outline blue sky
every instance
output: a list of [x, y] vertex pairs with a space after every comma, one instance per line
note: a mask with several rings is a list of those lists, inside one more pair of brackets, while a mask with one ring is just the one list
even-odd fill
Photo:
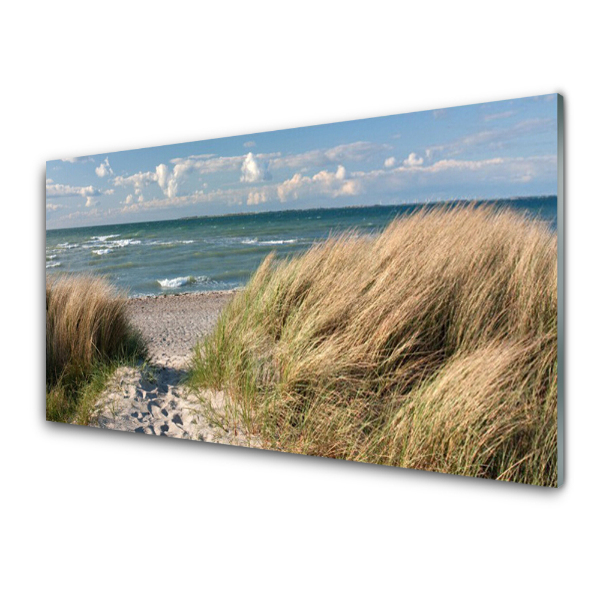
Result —
[[557, 194], [557, 95], [542, 96], [240, 136], [74, 158], [48, 161], [46, 177], [46, 228], [57, 228], [145, 221], [242, 212], [378, 204], [395, 204], [453, 199], [492, 198]]

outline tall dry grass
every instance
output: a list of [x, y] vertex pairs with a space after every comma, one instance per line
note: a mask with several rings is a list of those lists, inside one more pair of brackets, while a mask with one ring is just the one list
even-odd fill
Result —
[[426, 209], [392, 223], [377, 237], [363, 237], [348, 233], [315, 246], [302, 256], [278, 262], [269, 255], [246, 288], [223, 313], [214, 333], [196, 350], [192, 381], [195, 386], [225, 390], [230, 400], [229, 416], [260, 436], [267, 446], [286, 451], [544, 485], [557, 485], [557, 238], [545, 225], [512, 212], [464, 207]]
[[92, 276], [63, 276], [46, 280], [46, 359], [47, 419], [62, 421], [69, 420], [75, 413], [84, 387], [92, 382], [98, 387], [99, 374], [104, 373], [111, 363], [140, 353], [143, 349], [139, 338], [129, 325], [126, 314], [126, 298], [103, 278]]

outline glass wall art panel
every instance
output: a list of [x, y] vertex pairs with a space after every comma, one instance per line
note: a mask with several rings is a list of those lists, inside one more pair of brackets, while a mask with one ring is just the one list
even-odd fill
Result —
[[552, 487], [563, 481], [563, 100], [559, 94], [539, 96], [172, 145], [47, 161], [46, 183], [46, 420], [144, 435], [246, 447]]

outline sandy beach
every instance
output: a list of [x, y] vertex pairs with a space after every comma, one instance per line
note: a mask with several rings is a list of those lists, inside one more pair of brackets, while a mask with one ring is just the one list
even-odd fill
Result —
[[252, 445], [251, 441], [239, 432], [224, 431], [207, 416], [206, 403], [210, 402], [211, 412], [219, 410], [223, 402], [223, 395], [207, 393], [199, 397], [191, 392], [183, 383], [195, 344], [213, 329], [221, 312], [234, 296], [233, 290], [201, 293], [137, 298], [128, 299], [127, 312], [132, 324], [140, 331], [148, 347], [148, 360], [143, 366], [119, 368], [98, 400], [93, 425], [102, 428], [237, 445]]
[[128, 300], [127, 309], [131, 324], [140, 331], [148, 347], [149, 359], [157, 365], [178, 369], [183, 368], [191, 356], [194, 345], [214, 327], [220, 313], [236, 293], [232, 291], [216, 291], [212, 292], [132, 298]]

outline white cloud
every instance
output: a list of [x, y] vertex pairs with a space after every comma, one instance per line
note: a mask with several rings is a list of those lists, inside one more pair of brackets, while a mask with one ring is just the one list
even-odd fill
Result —
[[384, 144], [378, 144], [370, 142], [359, 141], [330, 148], [313, 150], [298, 154], [294, 154], [273, 158], [270, 162], [270, 169], [274, 170], [282, 168], [288, 168], [299, 169], [307, 167], [324, 167], [334, 164], [344, 162], [357, 162], [370, 160], [386, 150], [390, 150], [391, 146]]
[[411, 167], [420, 166], [423, 164], [424, 160], [422, 157], [418, 157], [416, 153], [415, 154], [414, 152], [409, 154], [408, 158], [403, 161], [403, 165]]
[[126, 177], [122, 176], [118, 176], [113, 179], [113, 185], [120, 187], [124, 187], [133, 186], [135, 195], [141, 196], [144, 188], [153, 183], [157, 183], [167, 197], [172, 198], [177, 195], [179, 181], [188, 169], [185, 165], [176, 165], [172, 173], [166, 164], [159, 164], [154, 171], [142, 172]]
[[208, 154], [204, 155], [193, 155], [186, 158], [176, 158], [170, 160], [171, 164], [176, 165], [175, 169], [179, 168], [179, 173], [195, 170], [202, 174], [214, 173], [224, 171], [234, 171], [239, 169], [246, 157], [244, 156], [220, 157], [215, 155]]
[[[344, 198], [353, 197], [368, 203], [378, 198], [386, 202], [445, 199], [456, 197], [488, 197], [491, 192], [513, 182], [514, 195], [531, 190], [532, 183], [541, 182], [544, 186], [556, 180], [556, 155], [519, 158], [491, 158], [483, 160], [459, 160], [449, 156], [432, 164], [433, 156], [429, 156], [426, 162], [413, 152], [413, 159], [397, 160], [393, 167], [384, 167], [384, 155], [376, 159], [381, 168], [363, 171], [352, 171], [340, 161], [312, 176], [301, 171], [302, 167], [280, 184], [251, 182], [247, 185], [236, 184], [211, 191], [202, 189], [192, 194], [168, 197], [169, 182], [174, 178], [178, 181], [191, 171], [200, 172], [192, 163], [199, 162], [206, 168], [206, 161], [212, 161], [212, 169], [218, 160], [225, 164], [237, 164], [240, 169], [248, 157], [232, 157], [198, 156], [175, 160], [148, 172], [125, 177], [114, 178], [115, 185], [130, 186], [125, 199], [117, 209], [113, 208], [113, 214], [120, 214], [122, 219], [127, 219], [128, 213], [145, 214], [151, 211], [174, 210], [201, 204], [211, 205], [210, 212], [223, 212], [224, 207], [260, 207], [269, 202], [285, 202], [309, 198], [313, 200], [341, 198], [340, 205], [346, 205]], [[97, 222], [109, 214], [109, 208], [96, 208], [95, 196], [108, 194], [91, 187], [66, 186], [47, 179], [48, 198], [47, 217], [53, 226]], [[62, 211], [56, 212], [61, 205], [52, 203], [51, 196], [83, 196], [87, 207], [77, 212]], [[154, 183], [166, 190], [164, 198], [158, 198], [152, 193], [146, 194], [146, 187]], [[267, 160], [265, 155], [252, 155], [258, 165]], [[308, 158], [305, 153], [282, 158], [298, 160]], [[330, 160], [322, 149], [318, 160]], [[282, 156], [271, 155], [274, 160]]]
[[289, 199], [297, 200], [299, 197], [299, 191], [304, 184], [310, 184], [310, 178], [303, 176], [299, 173], [296, 173], [289, 179], [280, 184], [277, 189], [278, 196], [281, 202], [285, 202]]
[[[200, 174], [207, 174], [242, 169], [241, 182], [254, 183], [271, 179], [271, 171], [282, 169], [290, 169], [299, 170], [311, 168], [323, 168], [344, 162], [357, 162], [372, 159], [385, 150], [389, 151], [392, 147], [386, 144], [378, 144], [370, 142], [359, 141], [330, 148], [311, 150], [303, 153], [291, 154], [283, 156], [279, 153], [256, 154], [252, 153], [240, 156], [217, 156], [213, 154], [193, 155], [183, 158], [174, 158], [169, 161], [174, 167], [172, 176], [175, 182], [179, 182], [185, 174], [194, 171]], [[159, 182], [165, 184], [168, 180], [165, 175]]]
[[74, 186], [54, 183], [53, 179], [46, 179], [46, 197], [72, 197], [76, 196], [89, 197], [97, 196], [101, 194], [100, 190], [97, 189], [92, 186]]
[[[162, 210], [172, 208], [178, 208], [200, 204], [218, 203], [220, 207], [224, 205], [234, 206], [242, 206], [247, 203], [249, 194], [257, 191], [247, 187], [240, 189], [220, 189], [210, 192], [198, 191], [193, 194], [171, 198], [154, 199], [140, 203], [132, 203], [122, 208], [121, 212], [126, 213], [153, 210]], [[273, 186], [269, 186], [258, 192], [264, 194], [267, 199], [277, 196]], [[260, 195], [257, 199], [261, 199]]]
[[114, 174], [112, 169], [109, 163], [108, 156], [95, 170], [97, 176], [102, 178], [106, 176]]
[[478, 171], [486, 167], [505, 164], [508, 159], [498, 158], [491, 158], [493, 159], [475, 160], [461, 160], [447, 159], [441, 160], [426, 168], [425, 170], [432, 173], [451, 170], [463, 170]]
[[266, 191], [251, 191], [248, 195], [247, 201], [247, 205], [251, 206], [252, 205], [258, 205], [264, 203], [268, 201], [268, 195]]
[[66, 208], [65, 206], [60, 204], [46, 203], [46, 211], [49, 212], [53, 212], [61, 209]]
[[156, 167], [157, 181], [160, 187], [164, 189], [166, 187], [169, 175], [169, 171], [167, 165], [161, 164]]
[[177, 196], [179, 189], [179, 184], [184, 180], [188, 173], [195, 168], [195, 161], [190, 159], [175, 163], [175, 165], [172, 172], [169, 171], [169, 167], [163, 164], [156, 166], [157, 183], [167, 198], [174, 198]]
[[[494, 158], [481, 161], [454, 160], [457, 148], [486, 144], [547, 126], [538, 120], [503, 130], [480, 131], [443, 147], [433, 147], [418, 153], [412, 151], [405, 160], [391, 156], [392, 146], [361, 141], [284, 156], [279, 153], [264, 154], [249, 152], [242, 156], [193, 155], [183, 158], [175, 158], [148, 171], [109, 179], [117, 187], [129, 187], [126, 197], [117, 210], [124, 212], [158, 210], [207, 203], [234, 206], [259, 206], [272, 201], [286, 202], [306, 198], [314, 200], [362, 195], [367, 202], [381, 194], [383, 198], [400, 200], [432, 193], [447, 197], [455, 196], [462, 186], [472, 194], [489, 188], [489, 182], [508, 182], [525, 183], [538, 180], [556, 169], [556, 158], [546, 160]], [[92, 186], [80, 187], [57, 184], [48, 178], [47, 183], [48, 197], [83, 196], [90, 215], [97, 195], [112, 195], [115, 190], [100, 191]], [[201, 174], [231, 172], [224, 188], [210, 191]], [[280, 184], [266, 183], [277, 169], [288, 169], [279, 178]], [[353, 163], [363, 162], [365, 171], [352, 171]], [[95, 171], [111, 168], [106, 158]], [[239, 172], [239, 179], [245, 186], [235, 182], [235, 171]], [[199, 191], [192, 193], [185, 190], [188, 186]], [[444, 152], [440, 161], [436, 152]], [[183, 184], [189, 177], [189, 185]]]
[[179, 186], [179, 182], [184, 176], [189, 169], [185, 164], [177, 164], [174, 168], [173, 173], [169, 173], [168, 165], [162, 164], [156, 167], [157, 181], [164, 194], [169, 198], [173, 198], [177, 196]]
[[120, 186], [134, 185], [136, 187], [142, 187], [148, 185], [149, 183], [157, 181], [157, 176], [155, 172], [141, 172], [127, 177], [119, 176], [115, 177], [114, 181], [113, 181], [115, 185]]
[[525, 183], [535, 180], [540, 181], [553, 181], [556, 176], [556, 156], [539, 156], [533, 157], [504, 158], [500, 157], [481, 160], [466, 160], [444, 159], [427, 166], [417, 165], [402, 165], [392, 170], [381, 170], [351, 173], [364, 194], [392, 194], [396, 197], [400, 197], [411, 190], [422, 195], [427, 190], [435, 190], [447, 199], [460, 190], [475, 189], [485, 191], [490, 184]]
[[93, 158], [89, 156], [84, 156], [80, 157], [67, 158], [59, 159], [63, 162], [74, 163], [79, 163], [94, 162]]
[[259, 164], [252, 152], [249, 152], [245, 158], [241, 168], [242, 175], [240, 179], [241, 182], [254, 183], [256, 182], [269, 180], [271, 177], [266, 164]]
[[246, 142], [242, 145], [246, 148], [249, 148], [257, 146], [256, 145], [256, 143], [254, 141], [250, 140]]
[[406, 193], [412, 194], [424, 190], [434, 190], [447, 197], [443, 190], [454, 190], [458, 184], [466, 187], [483, 183], [512, 181], [522, 183], [542, 177], [550, 178], [556, 169], [556, 157], [517, 158], [496, 158], [477, 161], [445, 159], [424, 167], [421, 159], [414, 153], [412, 159], [394, 168], [349, 173], [342, 164], [334, 170], [323, 170], [310, 177], [298, 172], [280, 184], [265, 184], [260, 187], [246, 187], [234, 189], [220, 189], [209, 192], [200, 191], [190, 195], [139, 202], [135, 202], [135, 197], [132, 193], [127, 197], [123, 211], [156, 210], [194, 205], [199, 203], [235, 206], [257, 206], [276, 199], [283, 203], [306, 198], [338, 198], [362, 195], [366, 197], [380, 193], [393, 195], [397, 198]]
[[127, 177], [119, 176], [115, 177], [112, 181], [115, 186], [120, 187], [134, 186], [134, 194], [139, 195], [142, 193], [142, 189], [150, 184], [158, 181], [158, 176], [157, 171], [153, 172], [141, 172]]
[[297, 200], [303, 197], [311, 196], [316, 197], [322, 196], [333, 198], [357, 195], [360, 191], [360, 187], [357, 181], [350, 179], [346, 179], [346, 169], [340, 165], [335, 173], [328, 171], [321, 171], [312, 177], [303, 176], [299, 173], [277, 186], [277, 195], [282, 203], [291, 200]]

